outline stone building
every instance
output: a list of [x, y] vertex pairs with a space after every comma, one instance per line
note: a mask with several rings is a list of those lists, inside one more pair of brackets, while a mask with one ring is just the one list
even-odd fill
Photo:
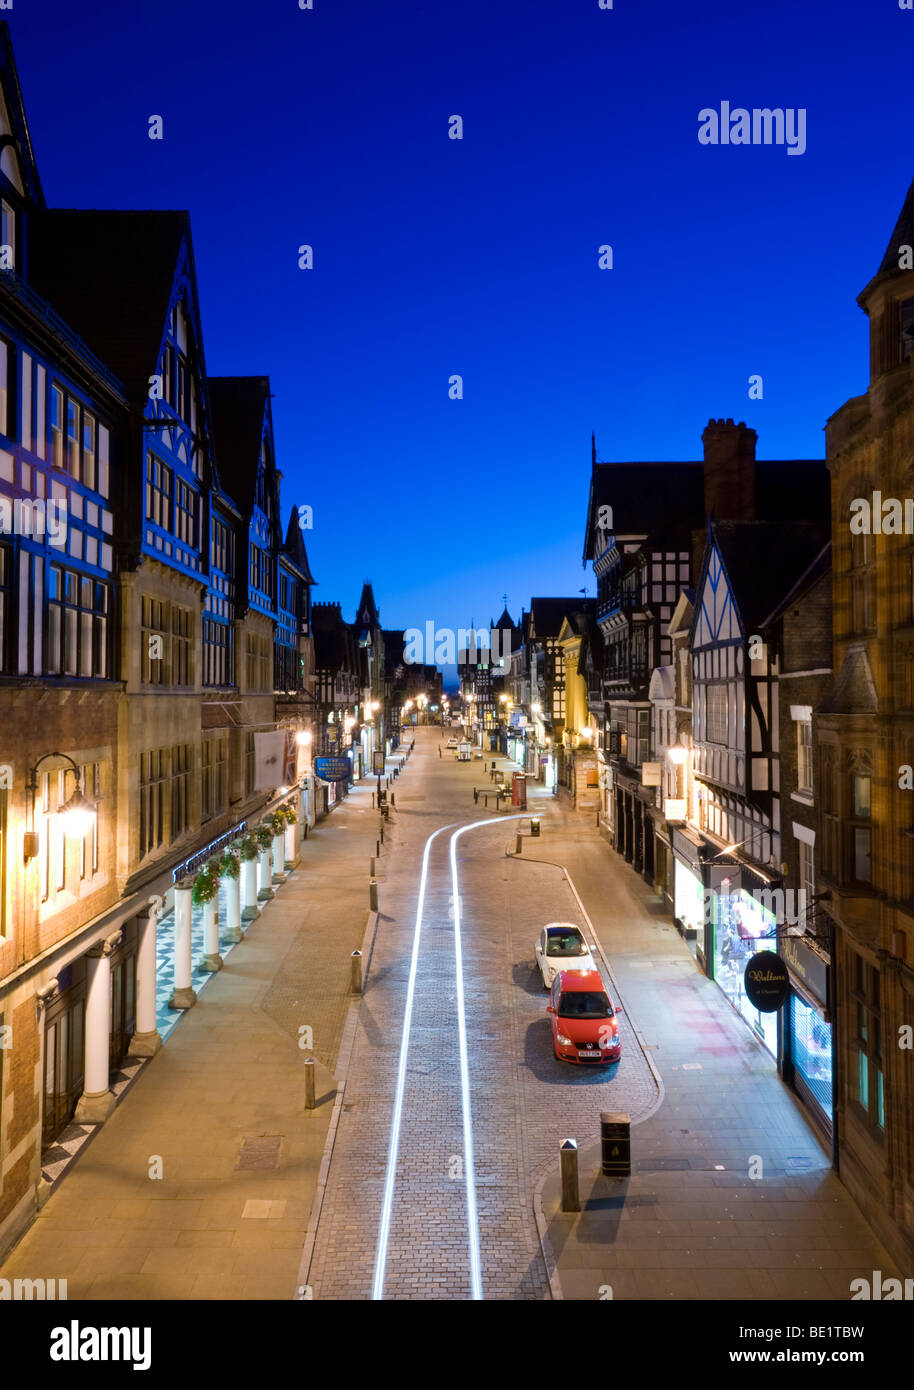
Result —
[[869, 384], [865, 393], [847, 401], [827, 422], [826, 443], [831, 482], [833, 561], [833, 679], [813, 718], [818, 816], [816, 874], [824, 909], [834, 924], [837, 991], [836, 1100], [837, 1165], [841, 1177], [896, 1259], [905, 1266], [914, 1258], [914, 1001], [914, 793], [910, 771], [914, 758], [914, 525], [906, 523], [914, 500], [914, 273], [910, 269], [914, 239], [914, 188], [912, 184], [878, 270], [857, 299], [869, 322]]

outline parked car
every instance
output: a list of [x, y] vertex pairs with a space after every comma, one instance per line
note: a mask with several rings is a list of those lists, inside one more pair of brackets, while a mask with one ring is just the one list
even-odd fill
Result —
[[447, 740], [446, 749], [456, 749], [458, 745], [457, 737], [451, 737]]
[[551, 1015], [554, 1053], [557, 1059], [585, 1065], [605, 1065], [620, 1060], [622, 1040], [616, 1017], [622, 1006], [614, 1005], [598, 971], [562, 970], [553, 983], [547, 1012]]
[[597, 967], [582, 931], [574, 924], [554, 921], [543, 928], [535, 948], [535, 959], [541, 974], [544, 988], [549, 989], [558, 973], [564, 969], [596, 971]]

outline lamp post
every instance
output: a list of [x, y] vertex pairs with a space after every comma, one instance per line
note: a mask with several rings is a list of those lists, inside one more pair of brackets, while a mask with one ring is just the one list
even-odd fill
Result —
[[82, 793], [80, 768], [70, 756], [56, 751], [42, 756], [30, 770], [26, 790], [29, 799], [27, 810], [29, 826], [24, 835], [23, 860], [26, 865], [37, 856], [39, 848], [39, 837], [34, 828], [35, 799], [38, 791], [38, 771], [41, 764], [49, 759], [61, 758], [71, 765], [63, 771], [72, 771], [75, 778], [75, 790], [59, 809], [58, 813], [63, 833], [69, 839], [84, 839], [91, 829], [97, 815], [97, 807]]

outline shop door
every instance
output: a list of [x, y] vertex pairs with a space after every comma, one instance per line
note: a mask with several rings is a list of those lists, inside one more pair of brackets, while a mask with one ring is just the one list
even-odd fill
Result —
[[84, 1019], [85, 999], [83, 989], [75, 999], [70, 992], [50, 1005], [45, 1022], [43, 1147], [47, 1147], [70, 1123], [83, 1088], [84, 1072]]
[[124, 1059], [136, 1026], [135, 1011], [136, 983], [136, 954], [132, 951], [112, 962], [111, 977], [111, 1027], [109, 1053], [109, 1066], [111, 1071], [116, 1071]]

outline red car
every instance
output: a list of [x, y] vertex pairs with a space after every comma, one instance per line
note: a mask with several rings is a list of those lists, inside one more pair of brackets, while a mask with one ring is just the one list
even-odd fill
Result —
[[621, 1007], [613, 1005], [598, 971], [581, 971], [567, 970], [557, 974], [552, 986], [547, 1012], [551, 1014], [555, 1058], [578, 1063], [601, 1065], [617, 1062], [621, 1055], [621, 1036], [615, 1016], [621, 1012]]

